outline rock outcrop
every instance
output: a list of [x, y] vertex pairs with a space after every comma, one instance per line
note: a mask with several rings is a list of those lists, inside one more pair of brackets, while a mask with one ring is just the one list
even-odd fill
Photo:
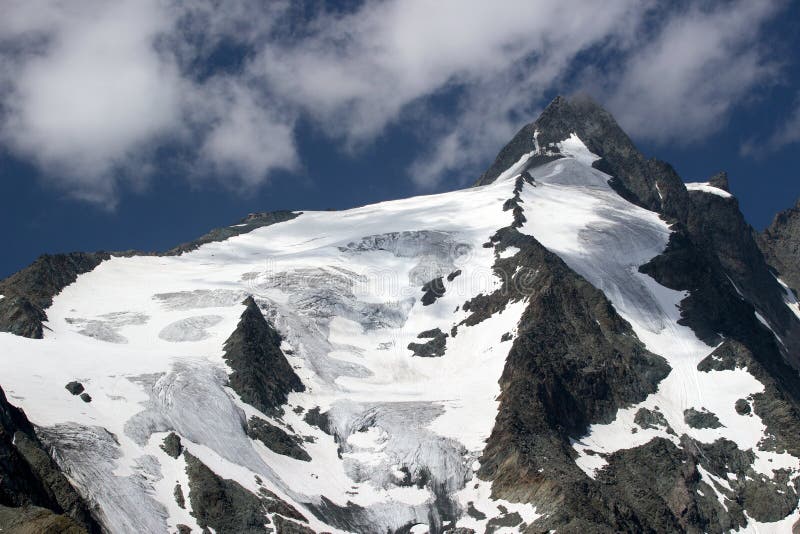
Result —
[[70, 534], [89, 533], [99, 533], [100, 529], [82, 499], [59, 469], [37, 437], [34, 428], [23, 412], [10, 404], [7, 400], [4, 392], [0, 388], [0, 531], [21, 533], [62, 532]]
[[282, 340], [280, 335], [270, 323], [266, 320], [252, 297], [248, 297], [243, 303], [246, 307], [235, 330], [224, 344], [224, 358], [233, 371], [229, 376], [230, 387], [245, 401], [266, 414], [280, 414], [282, 404], [286, 403], [288, 394], [293, 391], [304, 391], [304, 387], [300, 379], [295, 373], [281, 349]]
[[5, 295], [0, 301], [0, 331], [31, 338], [41, 338], [43, 334], [43, 322], [47, 320], [45, 311], [52, 303], [53, 297], [76, 280], [78, 275], [91, 271], [104, 260], [110, 257], [109, 253], [99, 252], [97, 253], [72, 253], [40, 256], [33, 264], [0, 282], [0, 295]]

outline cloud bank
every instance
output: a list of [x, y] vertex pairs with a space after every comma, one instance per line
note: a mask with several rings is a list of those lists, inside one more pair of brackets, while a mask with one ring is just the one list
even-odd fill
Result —
[[651, 1], [510, 0], [491, 3], [480, 0], [384, 0], [337, 11], [302, 2], [138, 0], [7, 0], [0, 26], [0, 143], [14, 153], [38, 164], [48, 181], [75, 197], [112, 207], [124, 189], [144, 189], [158, 174], [158, 153], [166, 147], [180, 155], [179, 172], [192, 181], [215, 180], [236, 191], [264, 185], [277, 170], [298, 170], [303, 165], [296, 138], [296, 124], [304, 118], [344, 151], [357, 152], [394, 127], [419, 133], [427, 150], [408, 166], [409, 178], [422, 189], [435, 187], [445, 179], [467, 184], [517, 129], [534, 117], [554, 92], [586, 91], [609, 107], [634, 137], [660, 142], [691, 141], [713, 133], [753, 89], [772, 80], [779, 71], [763, 38], [764, 26], [782, 10], [782, 1], [681, 2], [668, 8]]

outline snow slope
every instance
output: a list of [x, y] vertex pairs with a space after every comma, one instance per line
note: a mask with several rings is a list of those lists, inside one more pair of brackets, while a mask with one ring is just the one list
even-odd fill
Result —
[[[189, 451], [221, 475], [255, 491], [255, 474], [267, 481], [269, 489], [301, 509], [323, 496], [343, 508], [349, 503], [365, 508], [375, 527], [398, 528], [407, 523], [428, 523], [434, 495], [427, 489], [399, 484], [408, 472], [415, 477], [424, 470], [464, 501], [488, 500], [486, 487], [465, 487], [494, 422], [498, 381], [511, 340], [500, 337], [513, 331], [525, 305], [518, 304], [447, 341], [447, 354], [440, 358], [414, 358], [406, 347], [422, 331], [439, 328], [446, 333], [467, 315], [457, 309], [465, 300], [500, 285], [491, 270], [495, 252], [481, 246], [497, 229], [511, 223], [511, 214], [502, 210], [503, 201], [512, 195], [512, 183], [500, 183], [484, 188], [378, 204], [343, 212], [306, 212], [295, 220], [261, 229], [175, 257], [113, 258], [79, 279], [54, 299], [43, 341], [0, 334], [0, 348], [7, 358], [2, 385], [37, 425], [48, 428], [58, 438], [80, 439], [85, 455], [61, 455], [77, 486], [99, 503], [113, 532], [157, 531], [195, 522], [170, 496], [176, 477], [187, 493], [182, 467], [157, 447], [168, 430], [178, 431]], [[245, 296], [251, 294], [282, 333], [290, 362], [307, 387], [305, 392], [292, 395], [282, 421], [259, 416], [315, 440], [304, 445], [313, 460], [308, 463], [277, 454], [245, 436], [241, 423], [256, 411], [227, 388], [222, 344], [237, 325]], [[428, 307], [419, 303], [422, 283], [461, 269], [461, 275], [446, 283], [446, 294]], [[330, 415], [343, 449], [340, 459], [333, 437], [306, 423], [301, 413], [317, 407]], [[94, 400], [86, 404], [63, 388], [66, 382], [80, 380]], [[513, 504], [530, 519], [534, 511]], [[310, 526], [331, 531], [331, 526], [316, 522]]]

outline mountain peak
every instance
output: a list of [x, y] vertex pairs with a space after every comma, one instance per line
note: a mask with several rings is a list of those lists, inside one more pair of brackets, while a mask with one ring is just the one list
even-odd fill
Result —
[[617, 123], [612, 115], [588, 95], [580, 94], [569, 98], [562, 96], [556, 97], [545, 109], [540, 116], [533, 124], [542, 134], [561, 138], [553, 141], [561, 140], [575, 132], [582, 140], [586, 144], [602, 145], [601, 135], [611, 135], [615, 137], [622, 137], [618, 140], [631, 144], [630, 140]]
[[585, 94], [568, 98], [560, 95], [554, 98], [535, 121], [524, 126], [509, 143], [501, 150], [492, 166], [478, 179], [478, 186], [493, 182], [500, 174], [526, 154], [535, 150], [534, 132], [536, 133], [538, 144], [543, 146], [565, 140], [573, 133], [577, 135], [589, 150], [602, 157], [607, 151], [607, 145], [613, 144], [628, 151], [635, 150], [630, 140], [618, 125], [611, 114]]
[[726, 171], [720, 171], [714, 175], [709, 179], [708, 183], [713, 186], [728, 192], [730, 193], [728, 176]]
[[[646, 158], [638, 149], [609, 112], [587, 95], [580, 94], [570, 97], [558, 96], [549, 104], [535, 121], [524, 126], [500, 152], [491, 166], [479, 179], [475, 185], [483, 185], [491, 183], [506, 170], [536, 149], [536, 145], [545, 146], [565, 140], [573, 134], [577, 135], [589, 151], [601, 158], [592, 165], [610, 176], [609, 183], [618, 193], [633, 203], [645, 208], [681, 218], [686, 208], [687, 193], [682, 181], [672, 167], [663, 162]], [[541, 164], [560, 156], [556, 155], [530, 157], [527, 169]]]

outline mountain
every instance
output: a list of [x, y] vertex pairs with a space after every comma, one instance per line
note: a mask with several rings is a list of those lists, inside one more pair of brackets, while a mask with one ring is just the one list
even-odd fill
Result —
[[797, 261], [800, 256], [800, 200], [795, 206], [776, 215], [772, 223], [759, 237], [759, 243], [768, 262], [780, 275], [796, 296], [800, 290], [800, 266]]
[[[800, 312], [786, 255], [781, 263], [744, 219], [722, 173], [705, 183], [685, 184], [668, 164], [643, 156], [608, 113], [586, 97], [559, 98], [513, 138], [472, 188], [331, 212], [282, 212], [256, 215], [163, 254], [130, 252], [46, 256], [0, 284], [0, 349], [4, 364], [0, 385], [30, 419], [27, 435], [52, 457], [90, 515], [76, 528], [126, 532], [406, 532], [792, 532], [800, 529]], [[6, 509], [20, 517], [28, 501], [63, 517], [64, 506], [31, 498], [0, 502], [0, 528], [7, 529]], [[14, 475], [0, 461], [0, 481]], [[4, 433], [15, 429], [3, 418]]]

